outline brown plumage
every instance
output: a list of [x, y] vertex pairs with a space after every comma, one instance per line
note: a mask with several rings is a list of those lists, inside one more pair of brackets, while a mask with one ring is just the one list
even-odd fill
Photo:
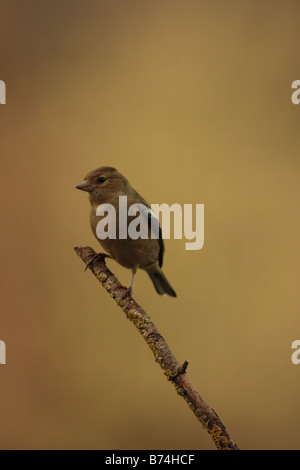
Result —
[[[132, 187], [126, 178], [114, 168], [103, 166], [92, 171], [85, 177], [83, 183], [79, 184], [76, 188], [87, 192], [91, 203], [90, 222], [92, 230], [97, 239], [105, 251], [115, 260], [120, 264], [132, 271], [132, 278], [129, 290], [132, 291], [132, 286], [133, 278], [138, 268], [145, 270], [150, 277], [157, 292], [162, 295], [167, 294], [176, 298], [176, 294], [168, 282], [161, 269], [163, 263], [164, 249], [164, 243], [159, 229], [159, 239], [151, 239], [150, 234], [150, 226], [151, 214], [149, 210], [149, 235], [148, 239], [143, 239], [139, 238], [134, 240], [129, 237], [122, 239], [119, 238], [119, 196], [127, 196], [127, 206], [129, 207], [134, 204], [142, 204], [150, 209], [149, 205]], [[97, 237], [96, 228], [101, 217], [96, 215], [96, 211], [99, 205], [110, 203], [116, 208], [116, 239], [111, 239], [107, 238], [102, 240]], [[128, 224], [136, 217], [128, 217]]]

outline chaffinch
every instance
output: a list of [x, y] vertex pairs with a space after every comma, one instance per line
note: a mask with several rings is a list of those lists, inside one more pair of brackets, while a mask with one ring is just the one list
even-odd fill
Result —
[[[107, 251], [111, 258], [132, 271], [132, 276], [129, 290], [132, 291], [132, 285], [134, 276], [138, 268], [145, 270], [150, 277], [156, 290], [161, 295], [166, 294], [176, 298], [176, 294], [165, 277], [161, 269], [163, 263], [164, 249], [164, 244], [160, 228], [158, 238], [151, 238], [151, 235], [146, 239], [139, 238], [133, 239], [128, 236], [124, 239], [119, 237], [119, 196], [127, 196], [127, 208], [134, 204], [141, 204], [147, 208], [148, 212], [149, 235], [151, 228], [151, 219], [154, 215], [149, 205], [132, 187], [126, 178], [114, 168], [103, 166], [88, 173], [83, 182], [76, 187], [76, 188], [87, 192], [91, 203], [90, 222], [93, 233], [105, 251]], [[97, 226], [102, 217], [96, 215], [97, 207], [103, 204], [110, 204], [114, 206], [116, 213], [116, 238], [99, 239], [97, 235]], [[128, 226], [133, 217], [128, 216], [127, 222]]]

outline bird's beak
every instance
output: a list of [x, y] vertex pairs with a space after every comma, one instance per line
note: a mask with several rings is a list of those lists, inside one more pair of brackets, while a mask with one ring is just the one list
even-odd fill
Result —
[[83, 181], [83, 182], [76, 186], [76, 189], [82, 190], [87, 192], [91, 192], [93, 189], [93, 188], [87, 181]]

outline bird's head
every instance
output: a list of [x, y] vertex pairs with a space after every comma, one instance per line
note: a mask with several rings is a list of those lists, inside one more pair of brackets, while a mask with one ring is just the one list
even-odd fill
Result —
[[126, 178], [114, 168], [105, 166], [103, 166], [92, 171], [86, 175], [83, 182], [76, 186], [76, 188], [87, 192], [92, 204], [97, 204], [108, 203], [115, 198], [126, 193], [126, 189], [128, 182]]

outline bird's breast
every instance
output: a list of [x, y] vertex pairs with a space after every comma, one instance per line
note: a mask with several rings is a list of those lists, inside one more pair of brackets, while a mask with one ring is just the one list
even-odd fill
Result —
[[[99, 238], [97, 232], [97, 226], [103, 217], [96, 216], [96, 211], [93, 207], [90, 214], [90, 220], [92, 231], [104, 250], [121, 265], [129, 269], [137, 267], [145, 269], [158, 261], [160, 248], [159, 247], [159, 243], [157, 239], [151, 239], [151, 233], [149, 229], [148, 239], [143, 239], [139, 238], [135, 240], [130, 238], [128, 234], [126, 239], [120, 239], [119, 234], [119, 228], [118, 213], [116, 219], [116, 228], [115, 232], [116, 238]], [[128, 217], [128, 224], [135, 218], [133, 217]]]

